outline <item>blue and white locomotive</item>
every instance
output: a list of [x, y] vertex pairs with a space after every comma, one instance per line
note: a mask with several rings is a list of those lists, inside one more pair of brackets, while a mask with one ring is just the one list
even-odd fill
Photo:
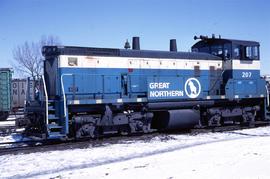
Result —
[[62, 46], [45, 46], [42, 51], [45, 58], [44, 65], [44, 77], [41, 84], [38, 98], [33, 102], [28, 102], [26, 107], [27, 119], [24, 123], [29, 131], [34, 131], [44, 135], [49, 139], [70, 137], [72, 138], [95, 137], [110, 134], [125, 134], [142, 132], [146, 133], [156, 129], [160, 130], [216, 126], [232, 124], [247, 124], [252, 125], [259, 121], [268, 122], [269, 95], [266, 81], [260, 77], [259, 42], [224, 39], [220, 38], [200, 36], [198, 42], [192, 46], [192, 52], [177, 52], [176, 41], [171, 39], [170, 51], [140, 50], [139, 38], [134, 36], [132, 47], [126, 42], [125, 49], [97, 48]]

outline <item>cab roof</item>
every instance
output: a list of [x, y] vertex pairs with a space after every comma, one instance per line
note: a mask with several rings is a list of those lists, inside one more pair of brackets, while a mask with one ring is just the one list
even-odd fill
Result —
[[237, 45], [250, 46], [260, 46], [259, 42], [253, 41], [240, 40], [230, 39], [214, 38], [205, 38], [207, 39], [203, 39], [193, 45], [192, 48], [198, 48], [206, 45], [206, 44], [210, 45], [208, 44], [222, 44], [229, 43], [233, 45]]

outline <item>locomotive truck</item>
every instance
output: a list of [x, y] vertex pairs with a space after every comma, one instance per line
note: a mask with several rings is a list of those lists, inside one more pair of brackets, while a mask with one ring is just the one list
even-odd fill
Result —
[[156, 130], [164, 130], [209, 127], [225, 125], [253, 125], [257, 122], [269, 123], [269, 96], [268, 83], [260, 75], [260, 43], [253, 41], [246, 41], [203, 36], [194, 37], [200, 40], [191, 47], [191, 52], [178, 52], [175, 38], [170, 41], [170, 51], [144, 50], [140, 49], [139, 37], [133, 37], [132, 49], [127, 41], [124, 49], [63, 46], [44, 46], [42, 52], [45, 58], [44, 65], [44, 74], [38, 84], [38, 92], [34, 100], [26, 102], [26, 117], [17, 122], [26, 126], [26, 131], [32, 134], [40, 134], [49, 139], [77, 138], [90, 137], [94, 138], [99, 136], [117, 134], [147, 133]]

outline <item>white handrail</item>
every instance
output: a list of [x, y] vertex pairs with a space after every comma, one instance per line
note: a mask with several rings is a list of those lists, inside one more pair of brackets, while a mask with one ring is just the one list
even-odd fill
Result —
[[72, 76], [72, 74], [62, 74], [61, 77], [61, 86], [63, 98], [64, 108], [64, 117], [66, 117], [66, 110], [67, 112], [66, 105], [66, 97], [64, 88], [63, 79], [64, 76]]
[[61, 87], [63, 95], [64, 105], [64, 117], [66, 117], [66, 110], [67, 112], [66, 105], [66, 97], [64, 88], [63, 77], [66, 76], [72, 76], [75, 74], [62, 74], [61, 77]]
[[45, 104], [46, 115], [45, 113], [46, 120], [46, 124], [49, 124], [48, 117], [48, 95], [45, 81], [44, 76], [43, 74], [42, 76], [42, 80], [44, 88], [45, 98], [45, 102], [46, 106]]
[[268, 107], [270, 103], [269, 100], [269, 95], [268, 86], [266, 84], [265, 86], [267, 94], [267, 105]]
[[[63, 94], [64, 106], [64, 117], [66, 117], [66, 110], [67, 112], [66, 105], [66, 97], [64, 88], [63, 77], [66, 76], [72, 76], [75, 74], [62, 74], [61, 77], [61, 89]], [[87, 74], [85, 75], [96, 76], [95, 74], [91, 75], [93, 74]]]

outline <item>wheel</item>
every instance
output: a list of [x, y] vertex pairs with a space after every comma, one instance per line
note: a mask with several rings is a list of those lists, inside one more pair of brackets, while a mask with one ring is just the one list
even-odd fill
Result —
[[97, 129], [95, 125], [92, 123], [88, 123], [90, 124], [85, 124], [79, 128], [76, 132], [76, 138], [82, 138], [87, 137], [94, 138], [98, 137], [98, 133], [99, 134]]

